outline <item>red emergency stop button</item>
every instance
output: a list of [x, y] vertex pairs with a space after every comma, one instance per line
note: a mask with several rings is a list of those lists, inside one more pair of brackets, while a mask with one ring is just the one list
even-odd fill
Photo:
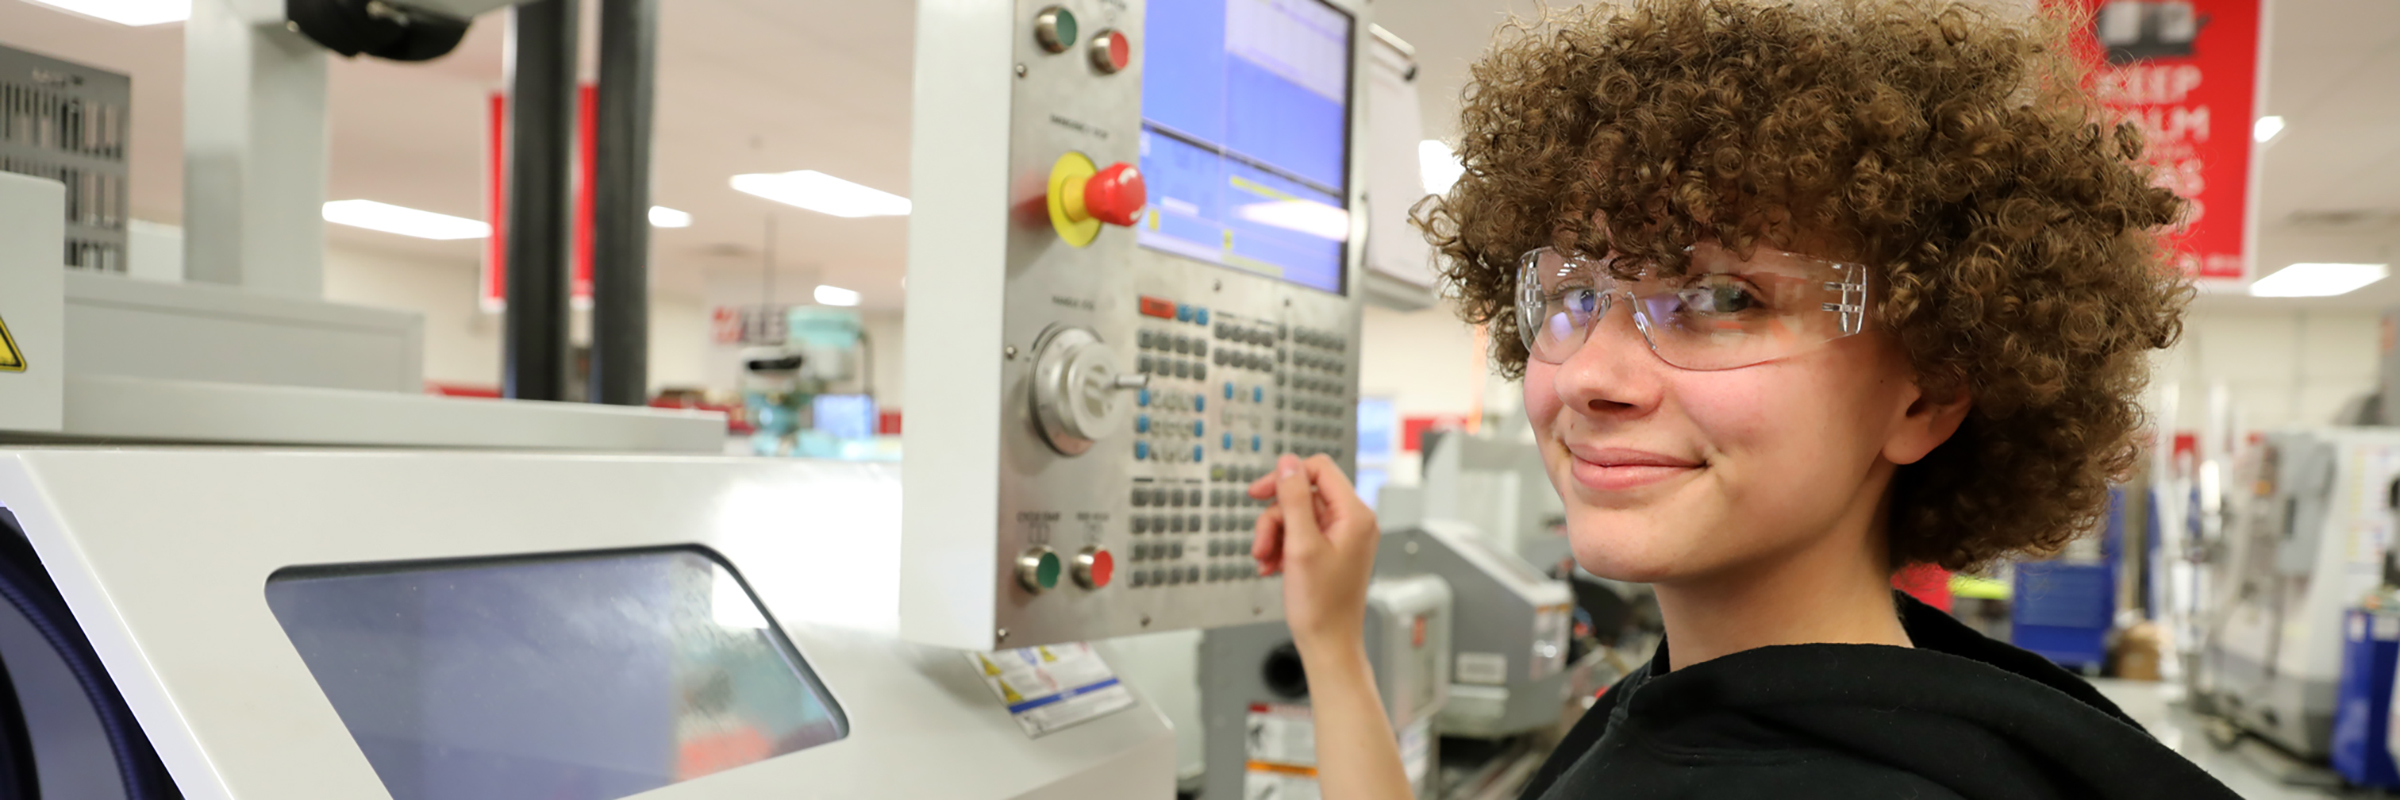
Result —
[[1077, 583], [1087, 589], [1098, 589], [1107, 586], [1113, 578], [1113, 556], [1106, 550], [1097, 546], [1087, 546], [1077, 553], [1072, 572]]
[[1112, 29], [1103, 31], [1090, 42], [1088, 52], [1093, 68], [1101, 74], [1114, 74], [1126, 68], [1130, 62], [1130, 42], [1123, 33]]
[[1146, 184], [1139, 170], [1134, 165], [1119, 162], [1099, 171], [1085, 182], [1082, 194], [1083, 208], [1092, 217], [1109, 224], [1128, 227], [1134, 225], [1146, 203]]

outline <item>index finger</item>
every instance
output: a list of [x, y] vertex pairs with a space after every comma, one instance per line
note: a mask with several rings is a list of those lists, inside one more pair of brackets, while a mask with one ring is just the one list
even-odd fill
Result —
[[1329, 456], [1318, 453], [1303, 460], [1302, 467], [1319, 494], [1328, 504], [1338, 508], [1346, 506], [1363, 507], [1363, 503], [1358, 497], [1354, 487], [1349, 478]]

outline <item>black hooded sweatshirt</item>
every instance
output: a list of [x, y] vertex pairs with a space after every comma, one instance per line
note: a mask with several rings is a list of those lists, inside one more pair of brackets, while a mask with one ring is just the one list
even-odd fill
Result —
[[1900, 594], [1903, 626], [1915, 647], [1818, 644], [1767, 647], [1736, 653], [1669, 672], [1667, 647], [1612, 687], [1574, 728], [1528, 785], [1524, 800], [1603, 800], [1667, 798], [1870, 798], [2075, 799], [2168, 798], [2184, 800], [2239, 797], [2189, 761], [2162, 745], [2087, 682], [2030, 652], [1988, 639], [1940, 611]]

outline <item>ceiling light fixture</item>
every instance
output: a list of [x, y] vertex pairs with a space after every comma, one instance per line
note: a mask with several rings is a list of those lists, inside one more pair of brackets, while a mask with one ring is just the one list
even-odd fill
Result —
[[322, 208], [322, 218], [329, 222], [418, 238], [440, 240], [480, 239], [491, 235], [491, 227], [485, 222], [361, 199], [327, 202]]
[[2282, 116], [2264, 116], [2255, 120], [2253, 127], [2253, 138], [2256, 143], [2265, 143], [2276, 137], [2285, 127], [2285, 122]]
[[191, 16], [191, 0], [33, 0], [37, 3], [72, 13], [128, 26], [146, 26], [185, 21]]
[[912, 202], [907, 198], [885, 192], [813, 170], [801, 170], [787, 173], [735, 175], [730, 182], [732, 188], [752, 195], [829, 215], [848, 218], [909, 215]]
[[858, 292], [830, 285], [819, 285], [814, 288], [813, 297], [820, 304], [830, 306], [853, 307], [859, 304], [861, 296]]
[[1421, 140], [1419, 152], [1421, 181], [1424, 189], [1431, 194], [1446, 194], [1463, 175], [1464, 166], [1449, 147], [1439, 140]]
[[2251, 295], [2261, 297], [2321, 297], [2342, 295], [2374, 283], [2388, 277], [2388, 264], [2332, 263], [2296, 263], [2256, 281], [2250, 287]]
[[648, 220], [652, 226], [662, 228], [685, 228], [690, 227], [694, 220], [690, 213], [662, 206], [652, 206], [648, 213]]

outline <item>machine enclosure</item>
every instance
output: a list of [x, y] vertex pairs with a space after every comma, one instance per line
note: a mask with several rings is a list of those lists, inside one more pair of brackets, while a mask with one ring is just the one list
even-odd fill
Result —
[[[1417, 798], [1436, 798], [1439, 778], [1438, 742], [1432, 724], [1450, 695], [1449, 660], [1454, 629], [1452, 589], [1437, 576], [1419, 575], [1375, 580], [1369, 590], [1365, 642], [1376, 685], [1397, 736]], [[1291, 692], [1267, 679], [1270, 659], [1295, 659], [1290, 629], [1281, 621], [1208, 630], [1203, 634], [1200, 652], [1201, 713], [1205, 721], [1203, 798], [1258, 797], [1246, 786], [1251, 779], [1251, 742], [1258, 734], [1250, 725], [1254, 707], [1306, 705], [1307, 691]]]
[[[910, 797], [1089, 800], [1172, 797], [1175, 743], [1168, 725], [1147, 701], [1038, 738], [1027, 736], [961, 653], [896, 640], [899, 480], [889, 466], [771, 459], [643, 458], [358, 451], [55, 449], [0, 452], [0, 500], [16, 517], [183, 795], [196, 800], [388, 797], [382, 784], [264, 600], [269, 575], [286, 567], [695, 546], [709, 549], [742, 576], [845, 713], [851, 729], [841, 740], [646, 792], [660, 798]], [[927, 753], [940, 753], [941, 769], [925, 769]]]
[[1566, 582], [1548, 578], [1512, 554], [1495, 549], [1460, 522], [1429, 520], [1419, 527], [1383, 534], [1374, 574], [1385, 578], [1419, 575], [1439, 576], [1455, 596], [1450, 695], [1437, 720], [1441, 735], [1496, 738], [1557, 724], [1570, 688], [1566, 659], [1575, 596]]
[[63, 296], [66, 269], [63, 260], [65, 187], [59, 182], [0, 172], [0, 327], [9, 341], [0, 345], [0, 364], [21, 359], [21, 368], [0, 368], [0, 430], [58, 433], [63, 425], [65, 357]]
[[2385, 495], [2400, 463], [2400, 430], [2325, 427], [2267, 433], [2257, 479], [2228, 484], [2258, 488], [2234, 493], [2235, 511], [2226, 533], [2221, 576], [2211, 576], [2223, 615], [2207, 632], [2194, 686], [2240, 726], [2305, 757], [2323, 759], [2330, 750], [2343, 644], [2345, 608], [2377, 587], [2381, 577], [2383, 549], [2358, 540], [2366, 530], [2391, 528]]

